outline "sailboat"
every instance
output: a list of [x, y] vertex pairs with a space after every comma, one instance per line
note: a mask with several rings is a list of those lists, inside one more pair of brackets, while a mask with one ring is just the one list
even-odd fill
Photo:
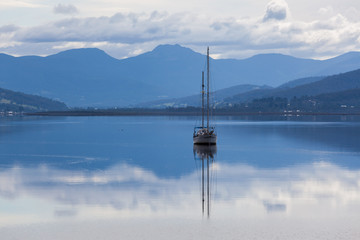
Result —
[[205, 100], [204, 102], [205, 93], [204, 72], [202, 72], [202, 117], [201, 126], [196, 127], [194, 128], [193, 139], [193, 143], [196, 144], [203, 144], [212, 145], [216, 144], [217, 138], [216, 132], [215, 131], [215, 127], [210, 125], [210, 73], [209, 64], [210, 60], [209, 53], [209, 47], [207, 47], [207, 75], [206, 90], [207, 88], [206, 96], [207, 100], [206, 107], [206, 112], [207, 112], [206, 116], [207, 122], [206, 127], [204, 123], [205, 121]]

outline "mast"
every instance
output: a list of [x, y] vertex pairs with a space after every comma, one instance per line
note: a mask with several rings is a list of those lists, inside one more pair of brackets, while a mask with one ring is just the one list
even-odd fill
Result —
[[205, 87], [204, 83], [205, 85], [204, 80], [204, 71], [202, 71], [202, 123], [201, 127], [204, 128], [204, 114], [205, 116], [204, 101]]
[[209, 131], [209, 110], [210, 112], [209, 105], [210, 89], [210, 85], [209, 68], [209, 47], [207, 47], [207, 128]]

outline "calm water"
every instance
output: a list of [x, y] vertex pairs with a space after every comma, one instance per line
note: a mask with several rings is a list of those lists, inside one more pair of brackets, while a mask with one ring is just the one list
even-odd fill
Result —
[[[218, 135], [218, 144], [216, 148], [194, 148], [192, 142], [192, 132], [197, 118], [189, 117], [44, 117], [0, 118], [0, 239], [259, 239], [360, 239], [360, 117], [318, 117], [270, 118], [224, 117], [216, 119]], [[204, 178], [202, 178], [202, 166], [204, 166]]]

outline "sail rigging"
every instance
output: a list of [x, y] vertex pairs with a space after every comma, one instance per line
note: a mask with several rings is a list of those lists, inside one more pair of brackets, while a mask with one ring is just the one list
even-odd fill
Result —
[[210, 68], [210, 64], [209, 47], [207, 47], [207, 56], [206, 61], [207, 65], [206, 84], [206, 127], [204, 126], [205, 108], [205, 99], [204, 101], [205, 94], [204, 73], [203, 71], [202, 74], [202, 105], [201, 109], [202, 113], [202, 118], [201, 125], [200, 127], [196, 127], [194, 128], [193, 139], [194, 144], [216, 144], [217, 138], [215, 131], [215, 127], [211, 126], [210, 121]]

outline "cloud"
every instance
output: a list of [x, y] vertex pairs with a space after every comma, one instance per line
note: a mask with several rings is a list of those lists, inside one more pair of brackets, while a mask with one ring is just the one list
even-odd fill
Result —
[[42, 5], [34, 3], [31, 3], [31, 1], [25, 1], [17, 0], [15, 1], [1, 1], [0, 4], [0, 8], [35, 8], [42, 7]]
[[360, 11], [354, 7], [352, 7], [348, 8], [345, 12], [345, 16], [346, 15], [348, 19], [355, 22], [360, 21]]
[[11, 33], [16, 31], [20, 28], [18, 26], [11, 24], [9, 25], [5, 25], [0, 27], [0, 34], [5, 33]]
[[269, 2], [267, 6], [265, 15], [263, 19], [264, 23], [265, 21], [274, 20], [283, 20], [287, 18], [289, 11], [289, 9], [287, 3], [283, 0], [274, 0], [270, 2]]
[[17, 41], [38, 43], [39, 42], [59, 42], [68, 41], [73, 42], [77, 41], [84, 42], [98, 42], [133, 43], [140, 43], [158, 40], [169, 40], [177, 38], [180, 36], [185, 36], [192, 31], [187, 26], [189, 22], [184, 22], [187, 16], [182, 14], [165, 15], [139, 13], [118, 13], [110, 17], [86, 18], [71, 18], [58, 21], [35, 27], [24, 29], [18, 32], [15, 37]]
[[59, 4], [57, 5], [53, 8], [53, 12], [56, 14], [60, 14], [69, 15], [77, 14], [78, 12], [78, 10], [74, 5], [70, 4], [66, 5], [64, 4]]
[[114, 57], [123, 58], [135, 55], [140, 52], [150, 51], [159, 44], [173, 44], [177, 43], [191, 48], [200, 52], [206, 44], [212, 46], [213, 53], [220, 58], [244, 58], [260, 53], [281, 53], [301, 57], [322, 59], [342, 54], [346, 52], [360, 50], [360, 22], [349, 20], [341, 14], [333, 15], [325, 8], [321, 10], [324, 14], [315, 21], [297, 21], [289, 18], [290, 12], [285, 1], [277, 0], [268, 3], [265, 16], [241, 18], [231, 17], [225, 18], [201, 15], [189, 12], [171, 13], [164, 11], [142, 12], [120, 12], [111, 16], [89, 17], [68, 17], [55, 21], [31, 27], [19, 27], [12, 25], [6, 25], [0, 28], [0, 51], [16, 55], [34, 54], [39, 55], [47, 55], [75, 47], [99, 47]]
[[324, 7], [320, 8], [318, 12], [320, 13], [318, 14], [326, 15], [330, 15], [328, 14], [332, 15], [334, 14], [334, 10], [332, 6], [326, 6], [328, 7]]

